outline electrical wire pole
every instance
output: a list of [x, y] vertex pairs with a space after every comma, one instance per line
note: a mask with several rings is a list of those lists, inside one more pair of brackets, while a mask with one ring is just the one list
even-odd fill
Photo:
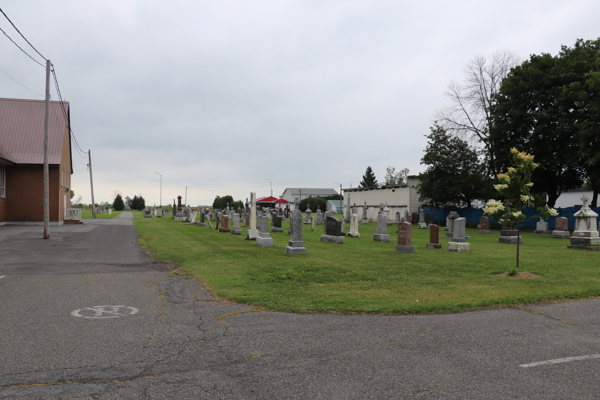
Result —
[[50, 68], [51, 64], [50, 60], [46, 60], [46, 80], [45, 103], [44, 132], [44, 164], [43, 168], [44, 184], [44, 239], [50, 239], [49, 228], [49, 175], [48, 152], [48, 139], [49, 119], [50, 97]]
[[88, 150], [89, 160], [88, 168], [90, 173], [91, 196], [92, 198], [92, 210], [93, 218], [96, 218], [95, 209], [94, 193], [93, 188], [93, 182], [92, 169], [91, 150]]

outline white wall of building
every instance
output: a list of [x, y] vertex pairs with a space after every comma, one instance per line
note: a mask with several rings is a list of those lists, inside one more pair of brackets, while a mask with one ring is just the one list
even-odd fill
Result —
[[576, 205], [581, 206], [583, 205], [583, 201], [581, 199], [583, 195], [587, 195], [590, 204], [594, 193], [592, 191], [578, 190], [572, 190], [574, 191], [563, 192], [558, 198], [555, 204], [554, 208], [564, 208], [576, 206]]
[[356, 213], [360, 220], [362, 218], [364, 205], [366, 200], [367, 208], [367, 216], [369, 221], [374, 222], [376, 221], [380, 203], [387, 204], [390, 211], [389, 216], [390, 220], [394, 221], [397, 212], [400, 212], [403, 218], [406, 209], [409, 213], [418, 212], [419, 207], [423, 204], [419, 200], [419, 195], [414, 187], [406, 186], [408, 187], [399, 187], [380, 189], [365, 190], [347, 189], [344, 191], [345, 205], [346, 199], [350, 198], [350, 205], [356, 205]]

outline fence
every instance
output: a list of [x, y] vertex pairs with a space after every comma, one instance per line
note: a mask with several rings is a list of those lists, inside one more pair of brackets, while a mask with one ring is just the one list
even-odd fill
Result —
[[[479, 223], [480, 216], [484, 216], [483, 209], [476, 209], [471, 207], [463, 208], [450, 207], [444, 208], [423, 207], [427, 221], [429, 215], [433, 222], [445, 226], [446, 218], [451, 211], [456, 211], [462, 217], [466, 219], [466, 223]], [[570, 230], [575, 229], [575, 213], [580, 210], [580, 206], [564, 208], [557, 208], [559, 215], [555, 217], [550, 216], [547, 221], [549, 230], [555, 230], [555, 222], [557, 217], [566, 217], [568, 220], [568, 226]], [[529, 220], [533, 215], [537, 214], [537, 210], [533, 208], [528, 208], [523, 211], [528, 220], [522, 223], [520, 226], [535, 229], [537, 220]], [[600, 207], [592, 208], [594, 212], [600, 215]], [[497, 221], [490, 217], [490, 223], [496, 225]]]
[[79, 208], [72, 208], [66, 210], [66, 214], [65, 219], [68, 220], [81, 220], [81, 209]]

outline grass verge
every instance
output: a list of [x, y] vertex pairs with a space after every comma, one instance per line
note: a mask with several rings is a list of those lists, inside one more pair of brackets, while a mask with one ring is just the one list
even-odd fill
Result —
[[443, 250], [426, 249], [430, 231], [413, 228], [413, 245], [416, 253], [404, 254], [395, 252], [395, 225], [389, 225], [391, 243], [372, 242], [375, 223], [360, 226], [360, 238], [346, 238], [343, 245], [319, 242], [322, 226], [314, 234], [306, 224], [304, 230], [304, 241], [309, 253], [302, 255], [286, 255], [284, 249], [288, 240], [287, 234], [272, 233], [274, 247], [261, 248], [253, 241], [244, 241], [246, 228], [242, 228], [242, 236], [235, 236], [195, 225], [185, 225], [170, 218], [143, 218], [141, 212], [136, 212], [135, 224], [142, 240], [155, 259], [173, 261], [194, 275], [219, 297], [281, 311], [304, 312], [426, 313], [435, 312], [454, 312], [488, 307], [580, 298], [600, 295], [600, 253], [567, 249], [568, 240], [552, 239], [550, 235], [523, 234], [525, 243], [521, 247], [521, 270], [538, 275], [539, 279], [520, 279], [516, 276], [501, 275], [515, 265], [516, 250], [514, 245], [498, 243], [499, 232], [484, 235], [475, 230], [467, 230], [467, 235], [473, 235], [470, 252], [452, 253], [447, 251], [447, 239], [441, 239]]
[[[96, 218], [99, 219], [111, 219], [116, 217], [121, 213], [124, 211], [119, 211], [113, 210], [111, 215], [107, 212], [101, 213], [96, 214]], [[94, 218], [92, 212], [92, 210], [88, 208], [89, 209], [84, 209], [82, 215], [82, 219], [92, 219]]]

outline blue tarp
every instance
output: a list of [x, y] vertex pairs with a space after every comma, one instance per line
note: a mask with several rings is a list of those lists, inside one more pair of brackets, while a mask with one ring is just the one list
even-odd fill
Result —
[[[462, 217], [466, 219], [466, 223], [479, 223], [480, 216], [484, 216], [483, 209], [476, 209], [471, 207], [463, 208], [452, 207], [442, 208], [423, 207], [425, 214], [430, 214], [434, 222], [445, 224], [446, 218], [451, 211], [455, 211]], [[548, 222], [548, 229], [552, 231], [555, 227], [555, 221], [557, 217], [566, 217], [568, 220], [568, 226], [571, 231], [575, 228], [575, 219], [574, 214], [582, 208], [578, 206], [563, 208], [558, 208], [559, 215], [556, 217], [549, 217]], [[520, 226], [535, 229], [537, 220], [528, 219]], [[524, 209], [524, 214], [529, 218], [537, 213], [537, 210], [533, 208]], [[600, 215], [600, 207], [592, 208], [593, 211]], [[497, 223], [491, 217], [490, 219], [490, 223]]]

